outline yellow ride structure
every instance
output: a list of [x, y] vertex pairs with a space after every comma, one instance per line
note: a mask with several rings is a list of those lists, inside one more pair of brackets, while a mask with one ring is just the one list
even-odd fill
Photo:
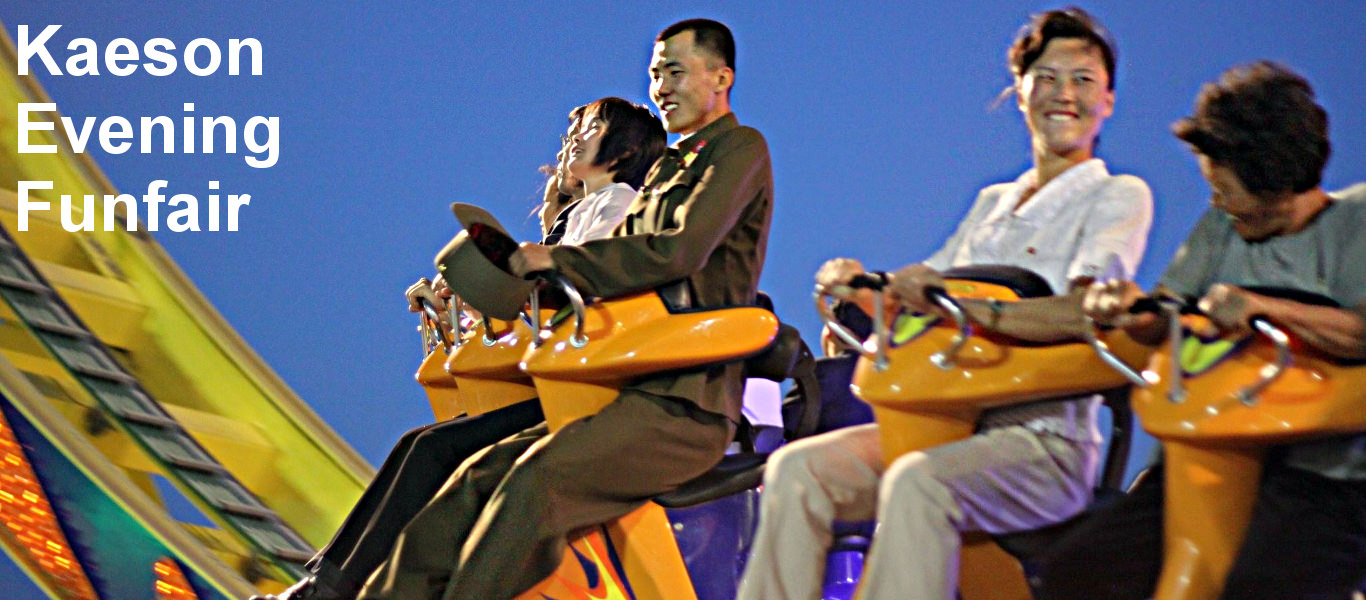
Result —
[[[595, 414], [616, 399], [623, 384], [648, 374], [738, 360], [757, 354], [772, 344], [779, 331], [778, 319], [769, 311], [756, 307], [738, 307], [671, 314], [657, 292], [646, 293], [605, 300], [584, 308], [580, 299], [573, 322], [561, 322], [524, 352], [521, 369], [531, 376], [552, 432], [574, 421]], [[599, 598], [654, 600], [694, 600], [698, 597], [664, 508], [653, 501], [620, 518], [572, 538], [560, 569], [548, 579], [518, 596], [516, 600], [589, 600]], [[585, 574], [584, 561], [593, 564], [598, 577], [595, 586]], [[562, 281], [567, 292], [572, 287]]]
[[[1112, 367], [1087, 343], [1027, 344], [977, 330], [963, 316], [951, 297], [1019, 301], [1016, 289], [993, 282], [954, 277], [950, 270], [940, 305], [959, 314], [960, 322], [903, 312], [887, 330], [880, 325], [869, 345], [879, 349], [858, 360], [852, 384], [853, 393], [871, 405], [882, 437], [883, 454], [888, 465], [905, 454], [962, 440], [973, 434], [983, 410], [1097, 392], [1127, 385], [1126, 377]], [[959, 573], [959, 596], [965, 600], [1028, 600], [1031, 596], [1020, 564], [988, 535], [978, 532], [965, 533]], [[1131, 369], [1144, 363], [1152, 350], [1115, 331], [1097, 333], [1098, 343]], [[835, 321], [827, 314], [827, 324]]]
[[[117, 194], [90, 156], [70, 151], [57, 113], [44, 116], [58, 128], [52, 132], [29, 132], [31, 144], [57, 144], [57, 154], [18, 153], [17, 104], [51, 102], [34, 78], [17, 76], [15, 45], [6, 35], [0, 45], [0, 96], [7, 107], [0, 115], [0, 381], [0, 547], [53, 598], [243, 598], [254, 593], [277, 591], [296, 578], [316, 545], [326, 542], [373, 474], [373, 469], [286, 386], [212, 307], [142, 226], [135, 231], [66, 232], [52, 210], [32, 213], [26, 231], [18, 232], [18, 181], [51, 181], [54, 189], [29, 192], [56, 207], [62, 195]], [[190, 501], [207, 519], [192, 525], [172, 518], [162, 494], [172, 490]]]
[[1155, 597], [1159, 600], [1211, 600], [1220, 596], [1252, 517], [1267, 449], [1276, 445], [1366, 431], [1366, 411], [1362, 410], [1366, 387], [1366, 367], [1341, 362], [1298, 343], [1270, 322], [1253, 320], [1259, 336], [1241, 339], [1207, 338], [1179, 333], [1209, 330], [1207, 318], [1187, 315], [1180, 319], [1172, 347], [1155, 352], [1145, 374], [1153, 385], [1135, 392], [1132, 402], [1146, 429], [1162, 442], [1165, 454], [1164, 562]]

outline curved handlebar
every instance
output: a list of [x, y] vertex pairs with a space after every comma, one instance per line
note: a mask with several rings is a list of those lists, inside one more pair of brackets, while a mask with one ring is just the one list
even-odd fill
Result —
[[437, 308], [426, 299], [418, 296], [416, 299], [420, 309], [420, 321], [423, 344], [424, 356], [435, 350], [438, 343], [445, 349], [449, 349], [454, 344], [441, 324], [441, 319]]
[[[1135, 302], [1129, 312], [1135, 314], [1169, 311], [1171, 315], [1169, 336], [1172, 371], [1171, 376], [1172, 382], [1169, 400], [1180, 403], [1186, 398], [1181, 384], [1183, 375], [1180, 354], [1184, 329], [1176, 315], [1180, 314], [1205, 315], [1194, 303], [1172, 298], [1157, 298], [1145, 297]], [[1249, 319], [1248, 324], [1255, 331], [1270, 341], [1277, 350], [1277, 358], [1262, 369], [1258, 380], [1242, 388], [1235, 393], [1236, 398], [1245, 405], [1250, 406], [1256, 404], [1256, 397], [1279, 378], [1292, 362], [1289, 337], [1284, 330], [1276, 326], [1263, 316], [1255, 315]]]
[[[1167, 399], [1174, 404], [1184, 402], [1186, 395], [1183, 384], [1184, 374], [1180, 359], [1184, 332], [1184, 328], [1177, 316], [1184, 314], [1200, 314], [1193, 304], [1181, 299], [1167, 296], [1159, 297], [1146, 296], [1136, 300], [1127, 311], [1130, 314], [1148, 314], [1167, 315], [1169, 324], [1168, 339], [1170, 359], [1169, 388]], [[1144, 378], [1141, 384], [1131, 369], [1121, 365], [1114, 356], [1104, 352], [1094, 343], [1092, 345], [1106, 363], [1117, 369], [1132, 383], [1141, 387], [1147, 387], [1152, 384]], [[1087, 336], [1088, 344], [1094, 337], [1094, 326]], [[1086, 320], [1091, 323], [1089, 315]]]
[[1096, 334], [1096, 326], [1090, 315], [1084, 317], [1087, 326], [1084, 335], [1085, 340], [1106, 364], [1120, 373], [1132, 384], [1141, 388], [1145, 388], [1151, 385], [1139, 372], [1130, 367], [1116, 356], [1104, 342], [1100, 340]]
[[[813, 293], [813, 297], [817, 311], [826, 325], [833, 334], [847, 345], [859, 352], [862, 356], [873, 359], [875, 369], [880, 371], [887, 369], [889, 363], [886, 354], [886, 344], [876, 342], [872, 339], [862, 340], [836, 318], [827, 299], [833, 294], [823, 286], [818, 284]], [[849, 286], [855, 288], [872, 289], [874, 297], [874, 303], [879, 309], [874, 311], [874, 335], [877, 340], [883, 340], [888, 336], [882, 306], [882, 287], [885, 283], [885, 278], [875, 279], [865, 274], [851, 279]]]
[[[832, 292], [818, 284], [813, 294], [817, 310], [825, 323], [835, 335], [848, 345], [859, 350], [862, 355], [873, 359], [875, 368], [880, 371], [888, 368], [887, 350], [889, 334], [883, 309], [883, 290], [888, 282], [887, 274], [880, 272], [872, 272], [853, 276], [846, 286], [855, 289], [868, 289], [873, 292], [875, 309], [873, 317], [875, 336], [866, 341], [860, 340], [856, 335], [836, 319], [827, 300]], [[926, 298], [943, 308], [954, 320], [958, 331], [948, 347], [931, 356], [932, 363], [942, 369], [950, 369], [955, 365], [957, 354], [966, 343], [971, 334], [970, 323], [964, 310], [944, 289], [935, 287], [925, 289]]]
[[[534, 274], [535, 276], [561, 289], [569, 300], [573, 313], [575, 325], [575, 330], [569, 341], [571, 346], [575, 348], [583, 348], [588, 344], [588, 338], [583, 333], [585, 325], [586, 311], [586, 306], [581, 293], [577, 289], [563, 274], [553, 271], [545, 271]], [[541, 328], [533, 343], [537, 348], [551, 336], [551, 322], [547, 321]], [[533, 313], [539, 318], [539, 305], [538, 294], [533, 291]]]
[[[1130, 367], [1116, 356], [1104, 342], [1100, 340], [1096, 334], [1097, 327], [1090, 315], [1085, 315], [1084, 319], [1087, 326], [1084, 335], [1085, 340], [1105, 363], [1125, 377], [1131, 384], [1141, 388], [1151, 387], [1151, 382], [1144, 378], [1140, 372]], [[1127, 312], [1131, 314], [1162, 314], [1168, 311], [1161, 300], [1151, 297], [1144, 297], [1135, 301]], [[1177, 372], [1174, 378], [1174, 385], [1180, 387], [1180, 364], [1176, 365]]]
[[[526, 325], [532, 330], [536, 332], [531, 341], [532, 348], [539, 348], [543, 343], [543, 332], [540, 325], [537, 321], [540, 314], [540, 292], [539, 287], [532, 289], [528, 299], [529, 307], [529, 311], [522, 311], [520, 315]], [[534, 319], [531, 315], [535, 315]]]
[[484, 326], [484, 332], [481, 340], [485, 347], [490, 347], [496, 344], [498, 339], [493, 333], [493, 325], [491, 321], [487, 316], [482, 316], [482, 322]]
[[813, 298], [817, 312], [821, 316], [822, 320], [832, 333], [848, 346], [857, 350], [862, 354], [868, 355], [869, 351], [864, 346], [864, 341], [859, 339], [857, 335], [848, 328], [839, 322], [827, 300], [831, 295], [823, 286], [817, 285], [813, 293]]
[[1289, 336], [1281, 329], [1262, 316], [1253, 316], [1248, 323], [1259, 333], [1270, 340], [1277, 350], [1277, 360], [1263, 368], [1257, 381], [1239, 390], [1236, 394], [1238, 398], [1244, 405], [1253, 406], [1256, 402], [1256, 396], [1268, 387], [1284, 373], [1292, 359], [1289, 346], [1290, 342]]
[[1136, 300], [1132, 306], [1128, 309], [1128, 314], [1161, 314], [1164, 310], [1162, 303], [1159, 299], [1150, 296], [1146, 296]]
[[936, 304], [947, 312], [955, 322], [958, 331], [948, 347], [932, 355], [930, 359], [935, 366], [945, 370], [952, 368], [955, 364], [957, 354], [966, 343], [971, 334], [971, 327], [965, 312], [959, 303], [942, 288], [936, 287], [930, 287], [925, 290], [925, 297]]
[[453, 296], [450, 300], [447, 306], [448, 314], [453, 324], [456, 334], [453, 342], [454, 346], [462, 346], [465, 342], [465, 337], [468, 332], [464, 318], [463, 304], [461, 300], [458, 296]]
[[876, 271], [863, 273], [851, 277], [847, 285], [848, 287], [856, 289], [868, 289], [874, 291], [880, 291], [884, 289], [888, 283], [888, 278], [885, 272]]

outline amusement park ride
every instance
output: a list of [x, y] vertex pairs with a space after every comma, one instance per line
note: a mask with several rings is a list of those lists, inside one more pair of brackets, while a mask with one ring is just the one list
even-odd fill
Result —
[[[305, 573], [303, 564], [331, 537], [374, 471], [261, 361], [145, 231], [67, 232], [51, 211], [30, 216], [26, 232], [19, 229], [18, 181], [52, 181], [52, 190], [30, 190], [42, 200], [117, 193], [88, 155], [72, 152], [59, 135], [28, 132], [61, 149], [55, 154], [20, 154], [17, 122], [0, 117], [0, 547], [50, 597], [68, 599], [238, 599], [281, 590]], [[965, 319], [954, 298], [1020, 299], [1052, 293], [1038, 278], [1004, 269], [946, 272], [948, 285], [933, 296], [948, 317], [908, 314], [876, 315], [871, 340], [857, 340], [826, 312], [829, 327], [861, 352], [852, 387], [880, 421], [887, 458], [972, 435], [981, 410], [1131, 386], [1134, 410], [1167, 450], [1166, 564], [1157, 598], [1203, 600], [1217, 597], [1249, 516], [1265, 446], [1366, 429], [1361, 403], [1363, 369], [1297, 347], [1269, 322], [1256, 323], [1261, 339], [1211, 340], [1180, 335], [1201, 328], [1190, 315], [1177, 321], [1169, 350], [1140, 346], [1117, 331], [1097, 331], [1087, 343], [1023, 344], [978, 329]], [[427, 355], [417, 373], [438, 419], [482, 413], [539, 396], [551, 430], [602, 408], [625, 382], [651, 373], [744, 359], [753, 376], [797, 380], [787, 438], [815, 430], [817, 388], [810, 357], [795, 330], [779, 323], [770, 310], [754, 306], [675, 311], [657, 292], [587, 302], [563, 279], [547, 273], [542, 287], [564, 300], [542, 307], [536, 294], [522, 317], [504, 321], [451, 315], [456, 330], [447, 336], [437, 307], [424, 306]], [[750, 444], [705, 475], [623, 517], [572, 537], [561, 569], [519, 599], [732, 599], [756, 520], [758, 485], [766, 453]], [[965, 537], [960, 593], [965, 600], [1030, 598], [1021, 564], [1042, 542], [1025, 535]], [[0, 46], [0, 96], [6, 104], [51, 102], [33, 78], [15, 76], [15, 48], [6, 36]], [[1118, 494], [1129, 429], [1127, 396], [1111, 395], [1116, 420], [1103, 485]], [[205, 518], [189, 524], [172, 516], [173, 495], [189, 501]], [[848, 586], [827, 585], [827, 599], [855, 596], [857, 560]]]

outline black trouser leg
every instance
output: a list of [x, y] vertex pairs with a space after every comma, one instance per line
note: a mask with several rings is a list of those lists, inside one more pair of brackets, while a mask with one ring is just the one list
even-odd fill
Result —
[[385, 560], [370, 576], [359, 598], [370, 598], [414, 599], [439, 597], [456, 565], [455, 556], [487, 501], [520, 456], [537, 441], [548, 435], [548, 427], [543, 423], [498, 442], [474, 454], [458, 467], [434, 496], [402, 529]]
[[331, 588], [344, 591], [356, 591], [389, 553], [400, 531], [431, 499], [461, 463], [480, 450], [544, 420], [538, 400], [530, 400], [476, 417], [455, 419], [417, 428], [404, 434], [331, 542], [309, 564], [321, 580]]
[[393, 482], [404, 461], [408, 456], [417, 437], [425, 431], [443, 423], [434, 423], [410, 430], [402, 435], [394, 446], [374, 477], [355, 504], [332, 539], [307, 564], [308, 568], [316, 573], [321, 565], [329, 565], [333, 568], [342, 561], [341, 557], [348, 555], [364, 532]]
[[1366, 481], [1347, 481], [1331, 479], [1306, 471], [1286, 466], [1278, 460], [1267, 464], [1246, 538], [1227, 579], [1222, 597], [1227, 600], [1256, 600], [1260, 599], [1347, 600], [1366, 576]]
[[1039, 600], [1142, 600], [1150, 597], [1155, 589], [1162, 562], [1164, 486], [1161, 465], [1150, 469], [1128, 494], [1085, 518], [1039, 558], [1037, 578], [1034, 582], [1034, 595]]

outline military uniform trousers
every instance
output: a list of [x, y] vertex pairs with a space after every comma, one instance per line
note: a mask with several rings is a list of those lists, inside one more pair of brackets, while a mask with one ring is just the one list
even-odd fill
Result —
[[623, 516], [653, 498], [705, 473], [721, 459], [735, 429], [726, 417], [699, 409], [691, 403], [626, 388], [617, 399], [596, 415], [571, 423], [551, 435], [532, 429], [500, 442], [474, 456], [461, 465], [436, 496], [405, 528], [389, 558], [372, 576], [359, 597], [366, 599], [466, 599], [497, 600], [511, 598], [549, 576], [560, 565], [569, 533]]

